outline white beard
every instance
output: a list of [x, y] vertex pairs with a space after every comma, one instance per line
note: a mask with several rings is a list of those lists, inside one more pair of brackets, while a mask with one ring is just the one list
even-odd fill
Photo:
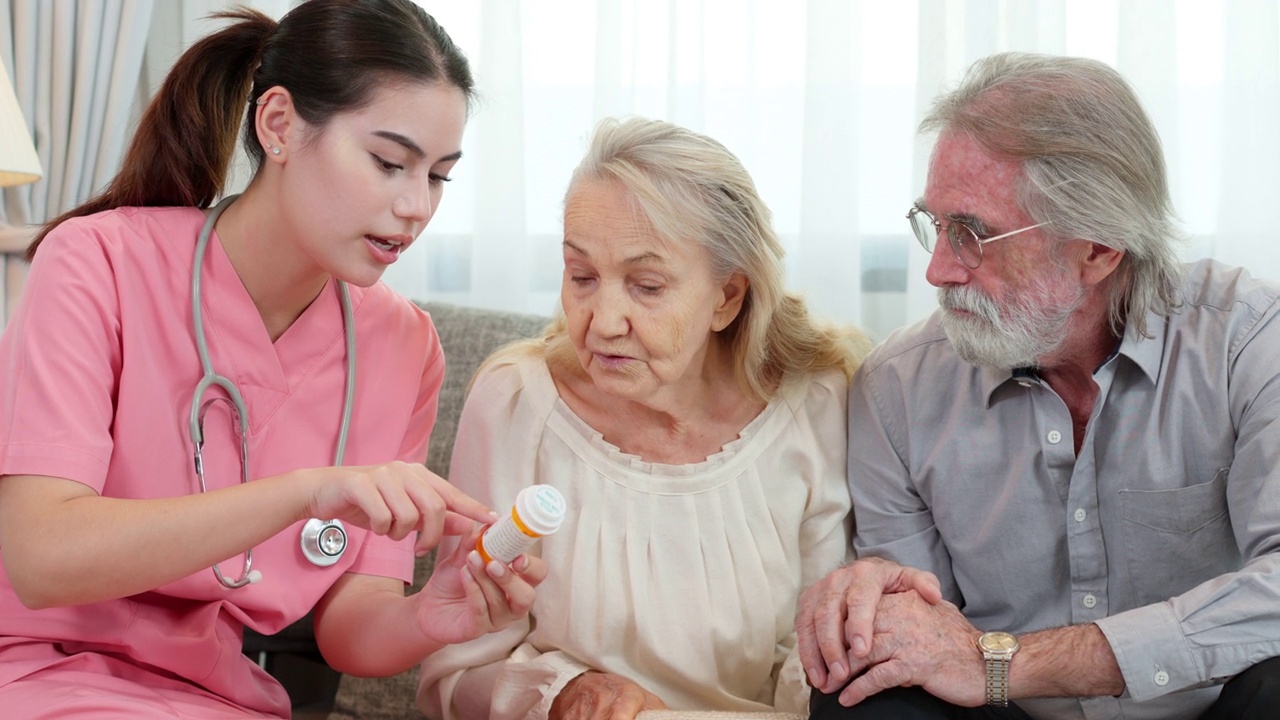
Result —
[[[944, 331], [961, 358], [974, 365], [1004, 369], [1037, 366], [1042, 359], [1056, 351], [1067, 338], [1066, 327], [1071, 317], [1084, 301], [1085, 293], [1083, 287], [1052, 279], [1050, 273], [1043, 273], [1031, 284], [1014, 293], [1007, 293], [1001, 303], [970, 286], [942, 287], [938, 289], [938, 300], [943, 309], [942, 322]], [[965, 310], [971, 315], [957, 315], [954, 310]]]

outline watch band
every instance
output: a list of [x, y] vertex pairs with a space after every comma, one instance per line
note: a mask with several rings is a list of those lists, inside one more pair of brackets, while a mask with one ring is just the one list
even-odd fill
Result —
[[1012, 655], [996, 656], [986, 653], [986, 692], [987, 704], [993, 706], [1008, 707], [1009, 671]]

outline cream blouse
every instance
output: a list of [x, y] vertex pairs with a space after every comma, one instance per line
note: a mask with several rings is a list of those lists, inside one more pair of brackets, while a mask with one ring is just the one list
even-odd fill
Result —
[[839, 371], [788, 380], [738, 437], [703, 462], [684, 465], [654, 464], [620, 451], [573, 413], [560, 398], [544, 360], [521, 357], [490, 368], [477, 379], [461, 416], [450, 474], [452, 483], [501, 512], [522, 488], [537, 483], [553, 484], [565, 495], [570, 513], [559, 531], [534, 548], [550, 567], [529, 618], [500, 631], [435, 653], [423, 665], [417, 705], [431, 718], [463, 720], [467, 708], [483, 707], [491, 688], [491, 718], [544, 720], [557, 693], [576, 675], [591, 669], [623, 675], [655, 694], [673, 709], [807, 712], [808, 691], [795, 647], [794, 614], [799, 592], [849, 557], [849, 496], [846, 480], [846, 380]]

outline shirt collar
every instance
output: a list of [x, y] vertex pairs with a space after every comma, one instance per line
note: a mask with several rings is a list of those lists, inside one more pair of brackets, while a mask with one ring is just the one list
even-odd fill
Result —
[[1146, 321], [1147, 330], [1152, 337], [1144, 337], [1137, 332], [1133, 324], [1128, 325], [1119, 350], [1120, 354], [1127, 357], [1154, 383], [1158, 380], [1166, 347], [1165, 336], [1168, 329], [1169, 317], [1153, 312], [1148, 314]]
[[[1126, 357], [1144, 373], [1153, 383], [1157, 380], [1164, 353], [1164, 336], [1167, 330], [1168, 318], [1156, 313], [1149, 313], [1147, 320], [1147, 328], [1152, 337], [1145, 337], [1137, 333], [1133, 324], [1129, 324], [1117, 349], [1102, 364], [1104, 365], [1117, 355]], [[1024, 387], [1038, 386], [1043, 382], [1035, 367], [1024, 367], [1011, 370], [986, 367], [978, 368], [982, 390], [988, 407], [992, 404], [996, 391], [1007, 384], [1014, 384]]]
[[1033, 368], [1018, 368], [1011, 371], [1007, 369], [982, 366], [976, 368], [980, 378], [980, 386], [988, 408], [991, 406], [996, 391], [1007, 384], [1014, 384], [1029, 388], [1042, 382]]

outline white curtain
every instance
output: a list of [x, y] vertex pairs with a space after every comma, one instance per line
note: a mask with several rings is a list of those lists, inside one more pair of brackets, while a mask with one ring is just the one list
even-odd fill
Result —
[[0, 0], [0, 58], [12, 72], [16, 95], [30, 127], [45, 176], [36, 184], [5, 190], [0, 220], [16, 226], [43, 222], [82, 201], [101, 188], [116, 172], [127, 140], [138, 91], [141, 66], [150, 25], [153, 0]]
[[1186, 258], [1209, 256], [1248, 266], [1255, 274], [1280, 280], [1280, 246], [1262, 219], [1279, 191], [1280, 21], [1276, 0], [939, 0], [667, 0], [417, 0], [444, 25], [472, 60], [483, 98], [468, 129], [462, 163], [421, 243], [388, 273], [388, 282], [409, 296], [544, 313], [555, 308], [559, 284], [559, 217], [563, 190], [590, 130], [601, 116], [635, 114], [668, 119], [717, 137], [744, 161], [770, 206], [787, 248], [790, 285], [806, 295], [819, 314], [864, 326], [877, 338], [935, 308], [934, 292], [923, 279], [927, 255], [911, 239], [904, 212], [923, 189], [929, 146], [914, 130], [933, 98], [979, 56], [1008, 49], [1088, 56], [1113, 65], [1132, 82], [1163, 137], [1176, 207], [1187, 235]]
[[0, 60], [8, 71], [45, 175], [35, 184], [0, 190], [0, 327], [16, 308], [26, 270], [21, 251], [32, 235], [33, 226], [55, 216], [93, 194], [116, 172], [127, 137], [129, 120], [138, 92], [139, 71], [152, 10], [152, 0], [0, 0]]
[[[1280, 131], [1280, 0], [466, 0], [416, 0], [442, 22], [471, 60], [481, 96], [464, 140], [464, 155], [437, 215], [419, 243], [387, 273], [387, 283], [410, 297], [549, 314], [557, 304], [560, 274], [560, 213], [564, 188], [594, 123], [608, 115], [661, 117], [712, 135], [736, 153], [753, 174], [787, 248], [789, 283], [808, 297], [817, 314], [863, 326], [876, 338], [933, 310], [935, 294], [923, 279], [927, 256], [912, 240], [903, 215], [923, 188], [929, 145], [914, 129], [936, 93], [955, 82], [974, 58], [1009, 49], [1091, 56], [1114, 66], [1133, 83], [1163, 137], [1176, 207], [1188, 236], [1185, 257], [1212, 257], [1247, 266], [1257, 275], [1280, 279], [1280, 251], [1262, 219], [1280, 190]], [[19, 57], [14, 74], [21, 104], [29, 111], [48, 178], [37, 185], [5, 193], [5, 211], [18, 222], [37, 220], [98, 187], [113, 170], [129, 128], [115, 99], [139, 72], [145, 95], [184, 46], [213, 27], [200, 18], [234, 0], [190, 0], [157, 2], [149, 34], [145, 0], [0, 0], [0, 57]], [[297, 0], [260, 0], [250, 4], [278, 17]]]

